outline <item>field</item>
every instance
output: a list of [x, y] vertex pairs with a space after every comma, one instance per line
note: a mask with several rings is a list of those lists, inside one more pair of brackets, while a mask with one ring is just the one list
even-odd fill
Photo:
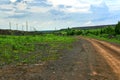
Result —
[[[12, 35], [14, 34], [6, 35], [0, 35], [0, 80], [120, 80], [120, 52], [119, 35], [115, 35], [115, 37], [108, 36], [108, 34], [96, 34], [96, 31], [99, 32], [98, 30], [82, 30], [72, 30], [68, 29], [70, 30], [59, 32], [55, 32], [54, 34], [50, 34], [30, 35]], [[76, 34], [78, 35], [73, 35]]]
[[[75, 40], [71, 37], [57, 36], [50, 34], [46, 35], [39, 35], [33, 36], [35, 35], [31, 36], [33, 35], [25, 36], [20, 36], [0, 35], [0, 64], [1, 66], [9, 64], [14, 64], [16, 65], [28, 63], [36, 63], [40, 61], [52, 60], [57, 59], [60, 55], [61, 54], [57, 52], [62, 49], [63, 47], [64, 49], [64, 45], [66, 45], [66, 49], [68, 45], [68, 49], [69, 48], [68, 44], [73, 42]], [[61, 45], [62, 43], [62, 46]]]

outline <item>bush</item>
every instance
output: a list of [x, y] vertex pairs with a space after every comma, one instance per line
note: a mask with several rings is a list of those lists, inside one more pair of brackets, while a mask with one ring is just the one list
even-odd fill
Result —
[[119, 21], [115, 28], [115, 32], [116, 34], [120, 34], [120, 23]]

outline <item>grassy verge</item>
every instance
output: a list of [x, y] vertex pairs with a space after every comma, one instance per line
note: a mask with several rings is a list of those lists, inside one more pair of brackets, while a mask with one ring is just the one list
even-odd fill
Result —
[[25, 64], [23, 63], [28, 64], [35, 63], [48, 60], [55, 60], [59, 58], [60, 54], [60, 52], [59, 51], [64, 48], [66, 49], [69, 48], [70, 44], [71, 43], [75, 40], [74, 38], [65, 36], [46, 35], [43, 35], [39, 36], [41, 35], [31, 36], [33, 35], [29, 36], [8, 36], [0, 35], [0, 64], [1, 66], [11, 64]]
[[118, 35], [114, 38], [110, 38], [109, 39], [108, 34], [100, 35], [98, 36], [90, 34], [84, 37], [86, 37], [93, 38], [106, 41], [109, 42], [120, 44], [120, 35]]

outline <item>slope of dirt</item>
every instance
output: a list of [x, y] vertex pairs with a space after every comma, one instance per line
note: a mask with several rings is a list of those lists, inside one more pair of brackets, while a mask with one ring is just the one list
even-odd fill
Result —
[[[15, 66], [7, 66], [0, 69], [0, 80], [119, 80], [119, 79], [116, 73], [113, 68], [114, 67], [111, 67], [106, 58], [101, 55], [99, 51], [94, 48], [95, 44], [93, 47], [92, 44], [88, 41], [83, 39], [79, 39], [79, 40], [75, 42], [72, 46], [72, 49], [68, 50], [64, 50], [59, 53], [62, 53], [62, 57], [59, 59], [55, 61], [51, 61], [40, 64], [33, 65]], [[114, 58], [116, 59], [115, 56]], [[93, 41], [92, 43], [94, 43]], [[116, 63], [115, 65], [117, 65]]]

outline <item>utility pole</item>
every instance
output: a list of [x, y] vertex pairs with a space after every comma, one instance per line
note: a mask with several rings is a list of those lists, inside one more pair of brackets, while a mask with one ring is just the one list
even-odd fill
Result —
[[26, 31], [28, 31], [28, 22], [26, 20]]

